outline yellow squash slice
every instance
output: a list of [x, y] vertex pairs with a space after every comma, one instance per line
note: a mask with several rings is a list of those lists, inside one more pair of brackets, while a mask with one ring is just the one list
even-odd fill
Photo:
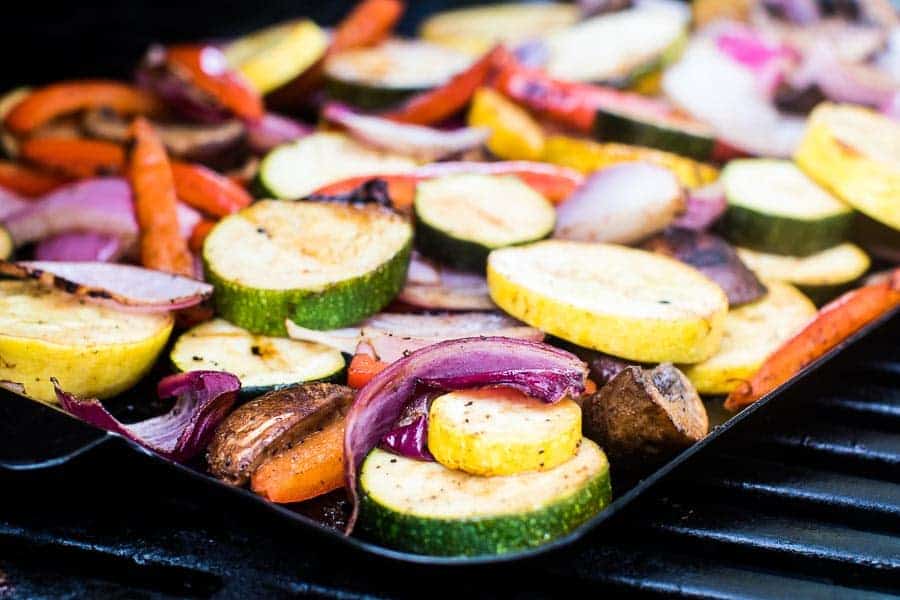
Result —
[[571, 459], [577, 452], [582, 436], [580, 407], [572, 400], [566, 399], [554, 404], [548, 404], [508, 388], [487, 388], [489, 389], [459, 391], [446, 394], [434, 400], [429, 411], [428, 447], [438, 462], [448, 468], [482, 476], [512, 475], [524, 472], [551, 469]]

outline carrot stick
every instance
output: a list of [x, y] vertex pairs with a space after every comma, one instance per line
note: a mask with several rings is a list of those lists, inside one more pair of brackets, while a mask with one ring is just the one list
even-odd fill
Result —
[[399, 0], [362, 0], [344, 19], [336, 28], [330, 45], [329, 52], [334, 53], [350, 49], [374, 45], [389, 36], [405, 9], [404, 3]]
[[198, 253], [202, 252], [203, 244], [208, 234], [217, 223], [217, 221], [208, 219], [203, 219], [195, 225], [188, 242], [189, 247], [193, 252]]
[[134, 141], [128, 171], [128, 175], [134, 195], [135, 211], [140, 233], [140, 250], [141, 262], [145, 267], [191, 277], [195, 276], [193, 258], [179, 230], [176, 192], [170, 165], [165, 149], [158, 135], [148, 121], [143, 118], [137, 118], [132, 125], [131, 131]]
[[42, 172], [27, 166], [7, 161], [0, 161], [0, 186], [26, 197], [34, 198], [45, 194], [64, 184], [66, 180], [62, 178]]
[[160, 111], [161, 105], [155, 97], [132, 86], [112, 81], [94, 80], [83, 80], [52, 84], [34, 91], [14, 107], [5, 118], [4, 123], [9, 130], [17, 134], [28, 133], [59, 116], [92, 108], [106, 107], [125, 114], [152, 114]]
[[343, 419], [338, 419], [327, 426], [321, 431], [310, 436], [286, 450], [263, 462], [251, 476], [251, 489], [271, 501], [279, 503], [288, 503], [304, 501], [340, 488], [344, 486], [344, 459], [343, 444], [345, 424]]
[[869, 285], [850, 291], [823, 307], [815, 318], [801, 331], [772, 354], [750, 380], [730, 394], [724, 405], [729, 410], [736, 411], [752, 403], [782, 385], [806, 366], [825, 354], [861, 328], [900, 304], [900, 269], [893, 274], [893, 280]]
[[57, 137], [38, 137], [25, 140], [20, 147], [21, 157], [27, 161], [63, 175], [76, 178], [84, 178], [122, 173], [125, 163], [125, 153], [119, 145], [107, 141], [79, 138]]
[[442, 86], [415, 96], [409, 100], [400, 108], [385, 115], [386, 117], [400, 122], [424, 125], [435, 123], [444, 120], [460, 110], [469, 102], [476, 90], [484, 84], [494, 67], [505, 59], [509, 54], [503, 47], [498, 47], [486, 54], [466, 70], [456, 75]]
[[236, 115], [244, 119], [255, 121], [263, 116], [264, 110], [262, 98], [256, 90], [236, 71], [230, 68], [222, 51], [213, 46], [193, 45], [181, 45], [166, 48], [166, 61], [169, 66], [186, 78], [196, 87], [213, 98]]
[[171, 166], [177, 197], [183, 202], [210, 215], [220, 217], [229, 215], [247, 206], [252, 202], [252, 198], [247, 191], [227, 178], [202, 165], [174, 161]]
[[364, 387], [372, 378], [389, 365], [366, 354], [356, 354], [352, 359], [348, 371], [348, 386], [352, 388], [357, 389]]

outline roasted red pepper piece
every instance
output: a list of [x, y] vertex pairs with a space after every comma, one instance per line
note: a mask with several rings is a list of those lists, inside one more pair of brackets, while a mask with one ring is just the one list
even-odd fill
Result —
[[47, 193], [64, 184], [67, 180], [40, 171], [27, 166], [7, 161], [0, 161], [0, 186], [29, 198], [37, 197]]
[[252, 202], [252, 198], [246, 190], [229, 179], [202, 165], [180, 162], [172, 162], [171, 167], [178, 199], [193, 207], [210, 215], [220, 217], [229, 215], [247, 206]]
[[352, 388], [357, 389], [364, 387], [372, 378], [386, 368], [389, 364], [378, 360], [366, 354], [355, 354], [348, 368], [348, 386]]
[[186, 79], [197, 88], [208, 95], [237, 116], [250, 121], [258, 120], [263, 116], [264, 110], [262, 98], [254, 88], [237, 72], [229, 67], [225, 56], [217, 47], [205, 45], [181, 45], [166, 48], [166, 63], [177, 74]]
[[85, 178], [122, 173], [125, 163], [125, 152], [118, 144], [100, 140], [63, 137], [37, 137], [24, 140], [20, 147], [21, 156], [25, 160], [62, 175], [77, 178]]
[[24, 134], [30, 132], [59, 116], [92, 108], [109, 108], [123, 114], [151, 114], [159, 112], [162, 108], [160, 102], [153, 96], [132, 86], [112, 81], [92, 80], [84, 80], [52, 84], [35, 90], [13, 108], [4, 120], [5, 126], [15, 134]]
[[376, 44], [389, 36], [395, 25], [404, 12], [405, 4], [399, 0], [363, 0], [352, 10], [336, 28], [329, 49], [330, 54], [350, 49], [369, 46]]
[[190, 250], [198, 254], [202, 252], [203, 244], [209, 233], [218, 221], [205, 218], [196, 224], [191, 234], [188, 243]]
[[751, 404], [789, 380], [806, 366], [824, 355], [860, 329], [900, 304], [900, 270], [896, 270], [890, 279], [850, 291], [823, 307], [818, 314], [805, 328], [774, 352], [751, 379], [730, 394], [725, 403], [726, 409], [735, 411]]
[[141, 262], [145, 267], [190, 277], [195, 277], [193, 257], [180, 233], [177, 210], [177, 199], [171, 167], [164, 147], [158, 135], [147, 120], [138, 117], [132, 125], [131, 131], [134, 141], [128, 168], [128, 175], [134, 195], [135, 211], [140, 233], [140, 252]]

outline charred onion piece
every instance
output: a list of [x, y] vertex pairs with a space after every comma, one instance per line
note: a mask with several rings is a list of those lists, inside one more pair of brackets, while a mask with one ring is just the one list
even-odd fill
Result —
[[732, 307], [754, 301], [764, 295], [767, 290], [750, 269], [741, 261], [733, 247], [716, 235], [679, 228], [670, 228], [643, 244], [645, 248], [651, 251], [669, 256], [694, 267], [710, 278], [724, 290]]
[[248, 482], [252, 474], [263, 461], [308, 436], [346, 413], [353, 399], [353, 390], [344, 386], [325, 383], [318, 383], [287, 388], [270, 392], [240, 407], [225, 419], [217, 429], [208, 448], [207, 459], [212, 475], [231, 485], [242, 485]]
[[709, 422], [705, 408], [693, 386], [679, 370], [670, 364], [662, 364], [651, 370], [629, 365], [584, 403], [584, 422], [587, 435], [599, 443], [609, 455], [611, 462], [622, 461], [625, 465], [658, 462], [701, 439], [708, 433]]

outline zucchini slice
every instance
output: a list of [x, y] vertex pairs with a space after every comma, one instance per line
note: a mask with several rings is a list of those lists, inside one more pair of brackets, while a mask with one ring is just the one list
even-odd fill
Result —
[[729, 206], [722, 220], [722, 232], [735, 244], [770, 253], [797, 256], [806, 256], [837, 245], [849, 238], [853, 224], [853, 213], [852, 209], [817, 185], [790, 161], [767, 159], [743, 159], [730, 162], [722, 172], [722, 181]]
[[360, 525], [385, 543], [407, 551], [437, 555], [491, 555], [536, 547], [566, 534], [598, 513], [610, 503], [611, 491], [608, 460], [600, 448], [590, 440], [584, 438], [575, 457], [553, 469], [508, 476], [483, 477], [448, 469], [437, 462], [426, 462], [398, 456], [379, 449], [372, 450], [363, 464], [360, 476], [361, 497], [360, 510]]
[[17, 158], [19, 154], [19, 141], [11, 132], [7, 131], [3, 128], [3, 121], [7, 115], [17, 104], [23, 100], [31, 93], [32, 89], [28, 87], [19, 87], [11, 90], [0, 96], [0, 156], [5, 156], [9, 158]]
[[15, 245], [13, 240], [7, 229], [0, 224], [0, 260], [8, 260], [13, 254], [15, 250]]
[[555, 227], [556, 213], [552, 204], [532, 188], [515, 177], [480, 175], [449, 175], [418, 184], [414, 205], [417, 248], [423, 255], [458, 269], [483, 272], [488, 254], [494, 249], [535, 241], [549, 236]]
[[509, 47], [562, 30], [576, 23], [580, 17], [578, 7], [572, 4], [545, 2], [494, 4], [462, 8], [438, 13], [425, 20], [420, 29], [420, 37], [428, 41], [462, 51], [474, 56], [482, 55], [501, 42]]
[[895, 229], [900, 228], [900, 123], [866, 108], [847, 105], [835, 105], [826, 103], [818, 106], [810, 115], [805, 135], [796, 151], [795, 161], [808, 175], [859, 211], [876, 220]]
[[358, 176], [404, 173], [416, 167], [416, 162], [407, 157], [380, 151], [364, 145], [343, 134], [332, 132], [317, 132], [292, 143], [278, 147], [265, 156], [261, 162], [256, 186], [262, 195], [280, 199], [299, 199], [330, 183]]
[[297, 21], [280, 24], [257, 31], [240, 38], [226, 47], [224, 51], [230, 66], [238, 70], [253, 86], [261, 94], [266, 94], [289, 82], [301, 74], [323, 57], [328, 45], [328, 35], [311, 20], [303, 19]]
[[752, 377], [769, 355], [806, 325], [816, 314], [816, 307], [809, 299], [791, 285], [776, 281], [767, 281], [768, 294], [758, 301], [731, 310], [726, 317], [724, 335], [719, 351], [709, 359], [700, 363], [683, 367], [683, 371], [701, 394], [727, 394]]
[[736, 249], [741, 260], [762, 279], [781, 281], [795, 285], [815, 302], [820, 305], [835, 297], [847, 289], [870, 268], [870, 260], [866, 253], [854, 244], [845, 243], [805, 257], [785, 256], [758, 252], [744, 248]]
[[135, 385], [152, 366], [168, 340], [174, 321], [170, 313], [158, 314], [125, 312], [97, 304], [88, 303], [62, 292], [41, 287], [32, 282], [7, 280], [0, 282], [0, 379], [24, 384], [24, 396], [40, 401], [55, 403], [56, 397], [50, 378], [55, 376], [66, 391], [83, 398], [109, 398]]
[[678, 113], [664, 113], [657, 110], [650, 111], [637, 107], [620, 106], [622, 107], [605, 107], [597, 110], [594, 123], [594, 135], [599, 139], [652, 148], [700, 160], [710, 160], [713, 156], [716, 144], [714, 133], [708, 127]]
[[438, 462], [448, 468], [484, 476], [512, 475], [528, 471], [551, 470], [574, 457], [582, 437], [582, 410], [571, 398], [549, 405], [510, 388], [487, 388], [453, 392], [436, 398], [431, 404], [428, 422], [428, 448]]
[[630, 81], [660, 66], [663, 57], [685, 37], [690, 23], [691, 13], [686, 4], [669, 0], [645, 0], [628, 9], [603, 14], [586, 20], [572, 27], [548, 36], [546, 42], [549, 56], [545, 68], [552, 76], [567, 80], [595, 82], [617, 82]]
[[353, 324], [379, 311], [390, 302], [403, 286], [410, 257], [413, 230], [408, 221], [390, 210], [371, 205], [353, 206], [329, 203], [261, 201], [217, 223], [206, 239], [202, 253], [207, 280], [215, 286], [214, 298], [219, 315], [252, 333], [286, 338], [285, 320], [290, 319], [299, 325], [314, 329], [335, 329]]
[[392, 39], [373, 47], [350, 50], [336, 54], [327, 59], [324, 69], [326, 94], [330, 97], [365, 110], [378, 110], [390, 108], [413, 96], [444, 84], [456, 74], [466, 69], [472, 62], [471, 56], [445, 47], [422, 41]]
[[253, 396], [302, 383], [336, 379], [346, 366], [342, 352], [320, 344], [289, 339], [254, 335], [222, 319], [215, 319], [196, 326], [179, 337], [170, 354], [170, 359], [175, 369], [182, 372], [200, 370], [217, 370], [232, 373], [240, 379], [242, 394]]
[[692, 363], [707, 359], [717, 351], [723, 332], [728, 300], [721, 288], [695, 269], [673, 259], [648, 252], [614, 245], [553, 240], [540, 242], [519, 248], [507, 248], [492, 252], [488, 261], [487, 278], [492, 300], [506, 312], [532, 326], [577, 345], [638, 362], [669, 362]]

